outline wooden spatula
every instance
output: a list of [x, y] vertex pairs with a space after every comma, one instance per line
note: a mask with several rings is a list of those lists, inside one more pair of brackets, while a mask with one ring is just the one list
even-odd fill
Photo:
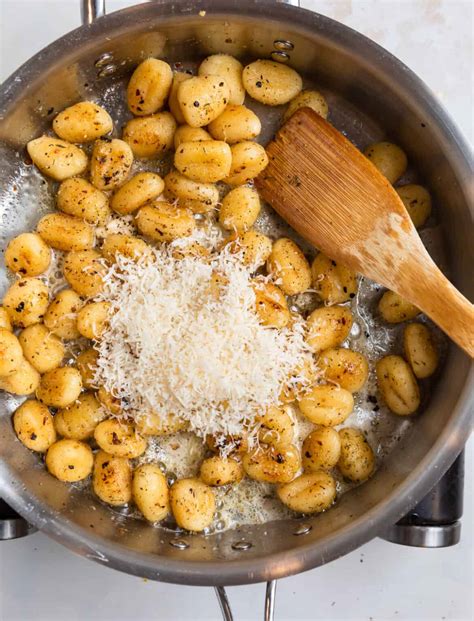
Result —
[[300, 234], [331, 258], [396, 292], [419, 308], [472, 357], [474, 357], [474, 307], [446, 278], [433, 262], [420, 239], [402, 202], [390, 184], [363, 154], [356, 149], [340, 132], [309, 108], [301, 108], [285, 123], [267, 149], [270, 163], [256, 180], [256, 184], [263, 198]]

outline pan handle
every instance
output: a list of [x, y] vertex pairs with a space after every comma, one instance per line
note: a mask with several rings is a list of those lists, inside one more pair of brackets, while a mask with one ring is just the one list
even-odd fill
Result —
[[[273, 580], [266, 583], [266, 587], [264, 613], [264, 621], [274, 621], [275, 599], [277, 581]], [[215, 587], [216, 595], [218, 599], [221, 610], [223, 621], [234, 621], [234, 619], [225, 588], [223, 586]]]
[[[95, 20], [105, 15], [106, 13], [105, 0], [81, 0], [81, 18], [84, 25], [92, 24]], [[300, 6], [300, 0], [277, 0], [275, 2], [287, 4], [298, 7]]]

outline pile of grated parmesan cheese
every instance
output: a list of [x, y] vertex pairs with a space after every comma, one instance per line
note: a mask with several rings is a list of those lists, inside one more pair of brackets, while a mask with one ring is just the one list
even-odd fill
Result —
[[[104, 290], [97, 299], [111, 304], [109, 327], [96, 347], [99, 353], [95, 382], [120, 399], [126, 414], [137, 417], [152, 411], [165, 416], [171, 413], [188, 422], [191, 430], [203, 438], [208, 434], [240, 436], [251, 427], [257, 415], [270, 405], [278, 404], [281, 391], [297, 368], [311, 362], [312, 357], [304, 338], [304, 320], [295, 316], [290, 327], [278, 330], [260, 325], [255, 309], [255, 296], [252, 286], [252, 268], [244, 266], [239, 253], [233, 254], [227, 249], [206, 258], [190, 256], [180, 259], [173, 257], [173, 248], [160, 247], [138, 260], [130, 260], [120, 255], [106, 274]], [[221, 276], [217, 293], [210, 281], [216, 273]]]

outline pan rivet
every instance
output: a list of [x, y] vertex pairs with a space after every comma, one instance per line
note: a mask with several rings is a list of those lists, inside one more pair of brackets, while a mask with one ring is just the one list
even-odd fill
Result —
[[109, 76], [114, 74], [117, 70], [117, 66], [113, 64], [109, 64], [105, 66], [98, 72], [98, 77], [101, 78]]
[[312, 526], [307, 524], [302, 524], [292, 533], [296, 536], [299, 536], [307, 534], [312, 530]]
[[189, 548], [189, 544], [185, 541], [180, 539], [175, 539], [177, 540], [170, 540], [169, 545], [175, 548], [182, 550]]
[[104, 67], [106, 65], [111, 61], [113, 60], [113, 54], [111, 53], [105, 52], [98, 57], [94, 64], [95, 67], [98, 68]]
[[294, 49], [294, 45], [291, 41], [285, 40], [275, 40], [273, 44], [275, 49], [281, 51], [291, 51]]
[[232, 549], [236, 550], [237, 551], [245, 551], [251, 548], [252, 547], [252, 543], [244, 541], [238, 541], [231, 545]]
[[289, 61], [290, 60], [290, 56], [286, 52], [280, 51], [273, 51], [271, 54], [271, 58], [275, 61], [281, 63], [285, 63]]

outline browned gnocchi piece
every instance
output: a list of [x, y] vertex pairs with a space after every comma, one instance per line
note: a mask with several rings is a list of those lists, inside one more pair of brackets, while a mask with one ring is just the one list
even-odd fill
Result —
[[271, 253], [267, 261], [267, 270], [286, 295], [294, 295], [305, 291], [311, 287], [311, 269], [303, 253], [296, 243], [288, 238], [281, 238], [274, 242]]
[[178, 199], [181, 207], [189, 208], [195, 213], [205, 213], [215, 209], [219, 201], [219, 192], [217, 186], [212, 183], [203, 183], [194, 181], [174, 169], [164, 179], [165, 183], [166, 193], [170, 200]]
[[103, 191], [114, 190], [125, 182], [129, 175], [133, 161], [133, 153], [128, 143], [119, 139], [114, 139], [107, 141], [100, 139], [95, 142], [92, 153], [90, 174], [92, 184], [98, 189]]
[[392, 412], [401, 416], [413, 414], [418, 408], [420, 404], [420, 391], [415, 377], [409, 365], [402, 357], [395, 355], [390, 355], [384, 357], [376, 363], [376, 370], [378, 386], [384, 401]]
[[88, 160], [87, 156], [82, 149], [66, 141], [48, 136], [42, 136], [28, 142], [27, 147], [28, 154], [33, 162], [43, 174], [57, 181], [62, 181], [67, 178], [82, 174], [86, 169], [88, 164]]
[[259, 117], [250, 109], [242, 105], [228, 105], [222, 113], [208, 125], [208, 130], [214, 140], [221, 140], [230, 144], [234, 144], [239, 142], [252, 140], [260, 134], [261, 130], [261, 123]]
[[321, 253], [319, 253], [313, 262], [311, 267], [313, 287], [324, 302], [330, 305], [343, 303], [355, 297], [357, 290], [357, 278], [356, 274], [341, 264], [333, 260]]
[[30, 395], [35, 392], [39, 385], [41, 376], [31, 364], [23, 357], [18, 367], [11, 373], [8, 376], [0, 377], [0, 389], [19, 396], [25, 396]]
[[309, 434], [305, 439], [302, 446], [302, 461], [305, 472], [316, 472], [320, 470], [328, 470], [334, 468], [337, 464], [340, 456], [341, 448], [341, 443], [339, 434], [332, 427], [320, 427]]
[[260, 443], [272, 445], [279, 447], [289, 445], [292, 443], [294, 435], [294, 423], [288, 412], [275, 406], [270, 406], [264, 413], [257, 417], [256, 421], [258, 426], [258, 438]]
[[223, 180], [229, 173], [231, 169], [232, 157], [231, 149], [228, 144], [222, 141], [209, 140], [207, 141], [194, 141], [181, 143], [175, 153], [174, 162], [175, 166], [179, 172], [195, 182], [204, 183], [213, 183]]
[[53, 418], [48, 408], [43, 404], [35, 400], [27, 400], [17, 408], [13, 415], [13, 424], [15, 432], [18, 438], [24, 446], [31, 450], [42, 453], [46, 452], [50, 446], [56, 442], [56, 434], [53, 422]]
[[314, 352], [317, 353], [327, 349], [336, 347], [342, 343], [349, 335], [353, 321], [353, 317], [350, 308], [343, 306], [324, 306], [314, 310], [307, 319], [307, 331], [306, 340]]
[[251, 63], [244, 68], [242, 78], [245, 89], [252, 98], [266, 105], [275, 106], [287, 103], [299, 94], [302, 88], [302, 80], [298, 73], [293, 69], [283, 64], [268, 60], [258, 60]]
[[9, 242], [4, 254], [5, 264], [10, 270], [23, 276], [32, 277], [40, 275], [49, 267], [51, 259], [51, 252], [49, 247], [37, 233], [23, 233], [14, 238]]
[[220, 486], [232, 484], [239, 482], [243, 477], [244, 473], [243, 468], [241, 463], [231, 457], [227, 458], [219, 456], [212, 456], [203, 461], [200, 468], [200, 478], [206, 485], [213, 486]]
[[243, 65], [235, 58], [227, 54], [215, 54], [206, 58], [199, 67], [198, 72], [199, 76], [210, 75], [224, 78], [226, 83], [229, 88], [229, 96], [228, 101], [230, 105], [234, 104], [239, 105], [243, 103], [245, 98], [245, 90], [242, 81], [242, 77]]
[[121, 233], [108, 234], [104, 241], [101, 250], [104, 257], [106, 259], [110, 262], [115, 262], [117, 253], [127, 258], [136, 260], [138, 259], [150, 250], [149, 245], [143, 240], [135, 236]]
[[239, 186], [227, 193], [223, 200], [219, 213], [219, 222], [222, 227], [227, 230], [242, 233], [251, 228], [255, 222], [260, 212], [261, 206], [260, 199], [257, 191], [253, 188], [246, 186]]
[[277, 492], [279, 498], [288, 508], [299, 513], [311, 514], [312, 513], [319, 513], [328, 509], [333, 503], [336, 497], [336, 484], [334, 478], [328, 473], [320, 470], [319, 472], [307, 473], [301, 475], [292, 481], [278, 487]]
[[77, 327], [80, 334], [86, 338], [93, 340], [100, 340], [108, 325], [110, 305], [108, 302], [91, 302], [82, 307], [78, 313], [77, 318]]
[[326, 380], [333, 382], [342, 388], [352, 393], [357, 392], [363, 387], [367, 380], [369, 371], [367, 360], [363, 354], [346, 348], [335, 348], [324, 351], [320, 356], [318, 360], [318, 365], [322, 371]]
[[59, 338], [50, 332], [48, 328], [42, 323], [38, 323], [29, 326], [22, 331], [19, 336], [19, 340], [26, 360], [40, 373], [45, 373], [59, 366], [64, 358], [65, 353], [65, 349], [63, 344]]
[[344, 428], [339, 431], [341, 446], [341, 450], [338, 463], [338, 467], [341, 473], [345, 478], [358, 483], [367, 479], [373, 474], [375, 467], [375, 456], [373, 451], [362, 432], [357, 429], [351, 428]]
[[181, 83], [187, 80], [191, 79], [192, 75], [188, 73], [182, 72], [174, 72], [173, 79], [168, 99], [168, 105], [169, 109], [176, 121], [180, 124], [185, 124], [185, 119], [182, 113], [177, 97], [178, 90]]
[[137, 116], [144, 116], [155, 113], [163, 107], [167, 99], [170, 92], [173, 79], [173, 73], [169, 64], [159, 59], [149, 58], [139, 64], [132, 75], [127, 88], [127, 100], [130, 111]]
[[411, 323], [406, 326], [403, 338], [405, 355], [416, 377], [422, 379], [429, 377], [435, 372], [439, 361], [439, 354], [432, 333], [427, 326], [420, 323]]
[[407, 156], [401, 148], [394, 144], [385, 141], [383, 142], [375, 143], [368, 146], [363, 152], [366, 156], [379, 171], [383, 175], [384, 175], [392, 185], [405, 173], [407, 166]]
[[299, 399], [299, 407], [303, 415], [312, 422], [319, 425], [327, 427], [331, 427], [339, 425], [344, 422], [351, 413], [354, 406], [354, 400], [351, 392], [337, 386], [331, 385], [315, 385]]
[[106, 270], [101, 254], [94, 250], [70, 251], [65, 258], [63, 271], [66, 280], [75, 292], [84, 297], [92, 297], [98, 295], [101, 291], [103, 287], [103, 280]]
[[93, 141], [111, 132], [113, 128], [113, 123], [112, 119], [105, 109], [95, 103], [88, 101], [83, 101], [66, 108], [55, 117], [53, 121], [53, 129], [59, 137], [71, 143], [84, 143]]
[[91, 224], [98, 225], [105, 225], [111, 213], [108, 202], [108, 197], [85, 179], [75, 177], [63, 181], [60, 186], [57, 195], [57, 208], [66, 214], [80, 218]]
[[104, 502], [113, 506], [118, 506], [126, 504], [132, 499], [132, 471], [129, 459], [121, 457], [115, 457], [101, 450], [95, 456], [93, 467], [92, 485], [95, 494]]
[[99, 423], [94, 431], [94, 437], [100, 448], [109, 454], [118, 457], [125, 457], [130, 459], [139, 457], [146, 450], [147, 440], [140, 436], [133, 425], [114, 418], [110, 418]]
[[414, 318], [422, 312], [415, 306], [403, 298], [398, 294], [392, 291], [386, 291], [379, 300], [378, 309], [383, 319], [389, 323], [400, 323]]
[[64, 289], [55, 296], [49, 305], [43, 319], [45, 326], [55, 335], [64, 340], [72, 340], [79, 337], [80, 335], [77, 329], [77, 313], [83, 304], [83, 301], [76, 291], [69, 289]]
[[170, 503], [172, 512], [178, 526], [187, 530], [199, 532], [210, 526], [214, 518], [215, 506], [215, 497], [212, 488], [196, 478], [179, 479], [170, 489]]
[[5, 377], [12, 374], [19, 368], [23, 358], [23, 352], [21, 344], [16, 336], [10, 331], [0, 327], [0, 377]]
[[38, 387], [36, 391], [36, 395], [39, 401], [43, 402], [45, 405], [58, 408], [64, 408], [74, 403], [81, 393], [82, 387], [82, 381], [80, 373], [75, 367], [59, 367], [47, 372], [42, 376]]
[[312, 109], [323, 118], [326, 119], [329, 111], [327, 102], [322, 94], [313, 90], [304, 90], [291, 100], [284, 115], [283, 120], [286, 121], [301, 107], [308, 107]]
[[264, 325], [281, 329], [288, 325], [291, 319], [291, 315], [288, 306], [286, 298], [281, 289], [272, 283], [263, 281], [255, 280], [253, 286], [255, 294], [255, 309], [260, 321]]
[[419, 228], [423, 226], [430, 215], [432, 206], [431, 196], [427, 189], [420, 185], [413, 184], [409, 184], [396, 188], [396, 191], [402, 201], [410, 216], [415, 227]]
[[54, 427], [57, 433], [62, 437], [80, 440], [85, 440], [91, 438], [97, 425], [104, 420], [107, 414], [92, 392], [87, 392], [80, 395], [75, 402], [64, 408], [60, 408], [54, 417]]
[[143, 464], [136, 468], [133, 474], [132, 487], [132, 493], [133, 499], [138, 508], [148, 522], [156, 522], [160, 521], [166, 517], [170, 510], [168, 485], [166, 478], [157, 465], [152, 463]]
[[158, 201], [151, 205], [145, 206], [139, 209], [136, 219], [136, 223], [140, 232], [151, 239], [157, 241], [172, 241], [176, 239], [190, 236], [195, 228], [195, 221], [190, 210], [176, 206], [164, 201]]
[[76, 482], [84, 479], [88, 477], [92, 470], [94, 458], [91, 448], [86, 443], [71, 439], [61, 439], [50, 446], [47, 451], [45, 461], [48, 471], [59, 480], [65, 482]]
[[245, 453], [243, 457], [243, 467], [247, 475], [252, 479], [272, 483], [286, 483], [294, 479], [301, 467], [301, 460], [300, 453], [296, 447], [292, 444], [280, 447], [271, 445], [266, 448], [258, 447], [249, 453]]
[[225, 80], [221, 76], [207, 75], [200, 75], [181, 82], [177, 91], [177, 99], [183, 116], [187, 124], [193, 127], [202, 127], [207, 125], [222, 113], [229, 102], [230, 90]]
[[272, 250], [272, 242], [270, 238], [254, 229], [250, 229], [232, 241], [232, 247], [233, 251], [242, 253], [242, 259], [245, 265], [251, 266], [254, 270], [265, 263], [270, 255]]
[[80, 353], [76, 360], [76, 365], [81, 375], [83, 387], [87, 389], [92, 389], [96, 387], [94, 379], [97, 368], [98, 351], [92, 348], [90, 348]]
[[11, 323], [17, 327], [24, 328], [35, 323], [41, 322], [47, 310], [49, 301], [48, 287], [44, 282], [36, 278], [23, 278], [14, 282], [7, 291], [3, 299], [3, 306], [8, 313]]
[[125, 126], [123, 132], [123, 139], [130, 147], [135, 157], [140, 158], [156, 158], [161, 156], [173, 147], [173, 140], [177, 125], [173, 116], [168, 112], [161, 112], [148, 116], [132, 119]]
[[268, 163], [268, 157], [264, 147], [255, 142], [249, 141], [243, 141], [232, 145], [231, 150], [231, 162], [230, 169], [223, 180], [227, 184], [234, 186], [245, 184], [257, 177], [266, 167]]
[[46, 243], [53, 248], [64, 251], [78, 251], [92, 248], [95, 240], [94, 230], [92, 226], [83, 220], [77, 217], [63, 213], [53, 213], [45, 216], [38, 222], [37, 228], [37, 232]]

